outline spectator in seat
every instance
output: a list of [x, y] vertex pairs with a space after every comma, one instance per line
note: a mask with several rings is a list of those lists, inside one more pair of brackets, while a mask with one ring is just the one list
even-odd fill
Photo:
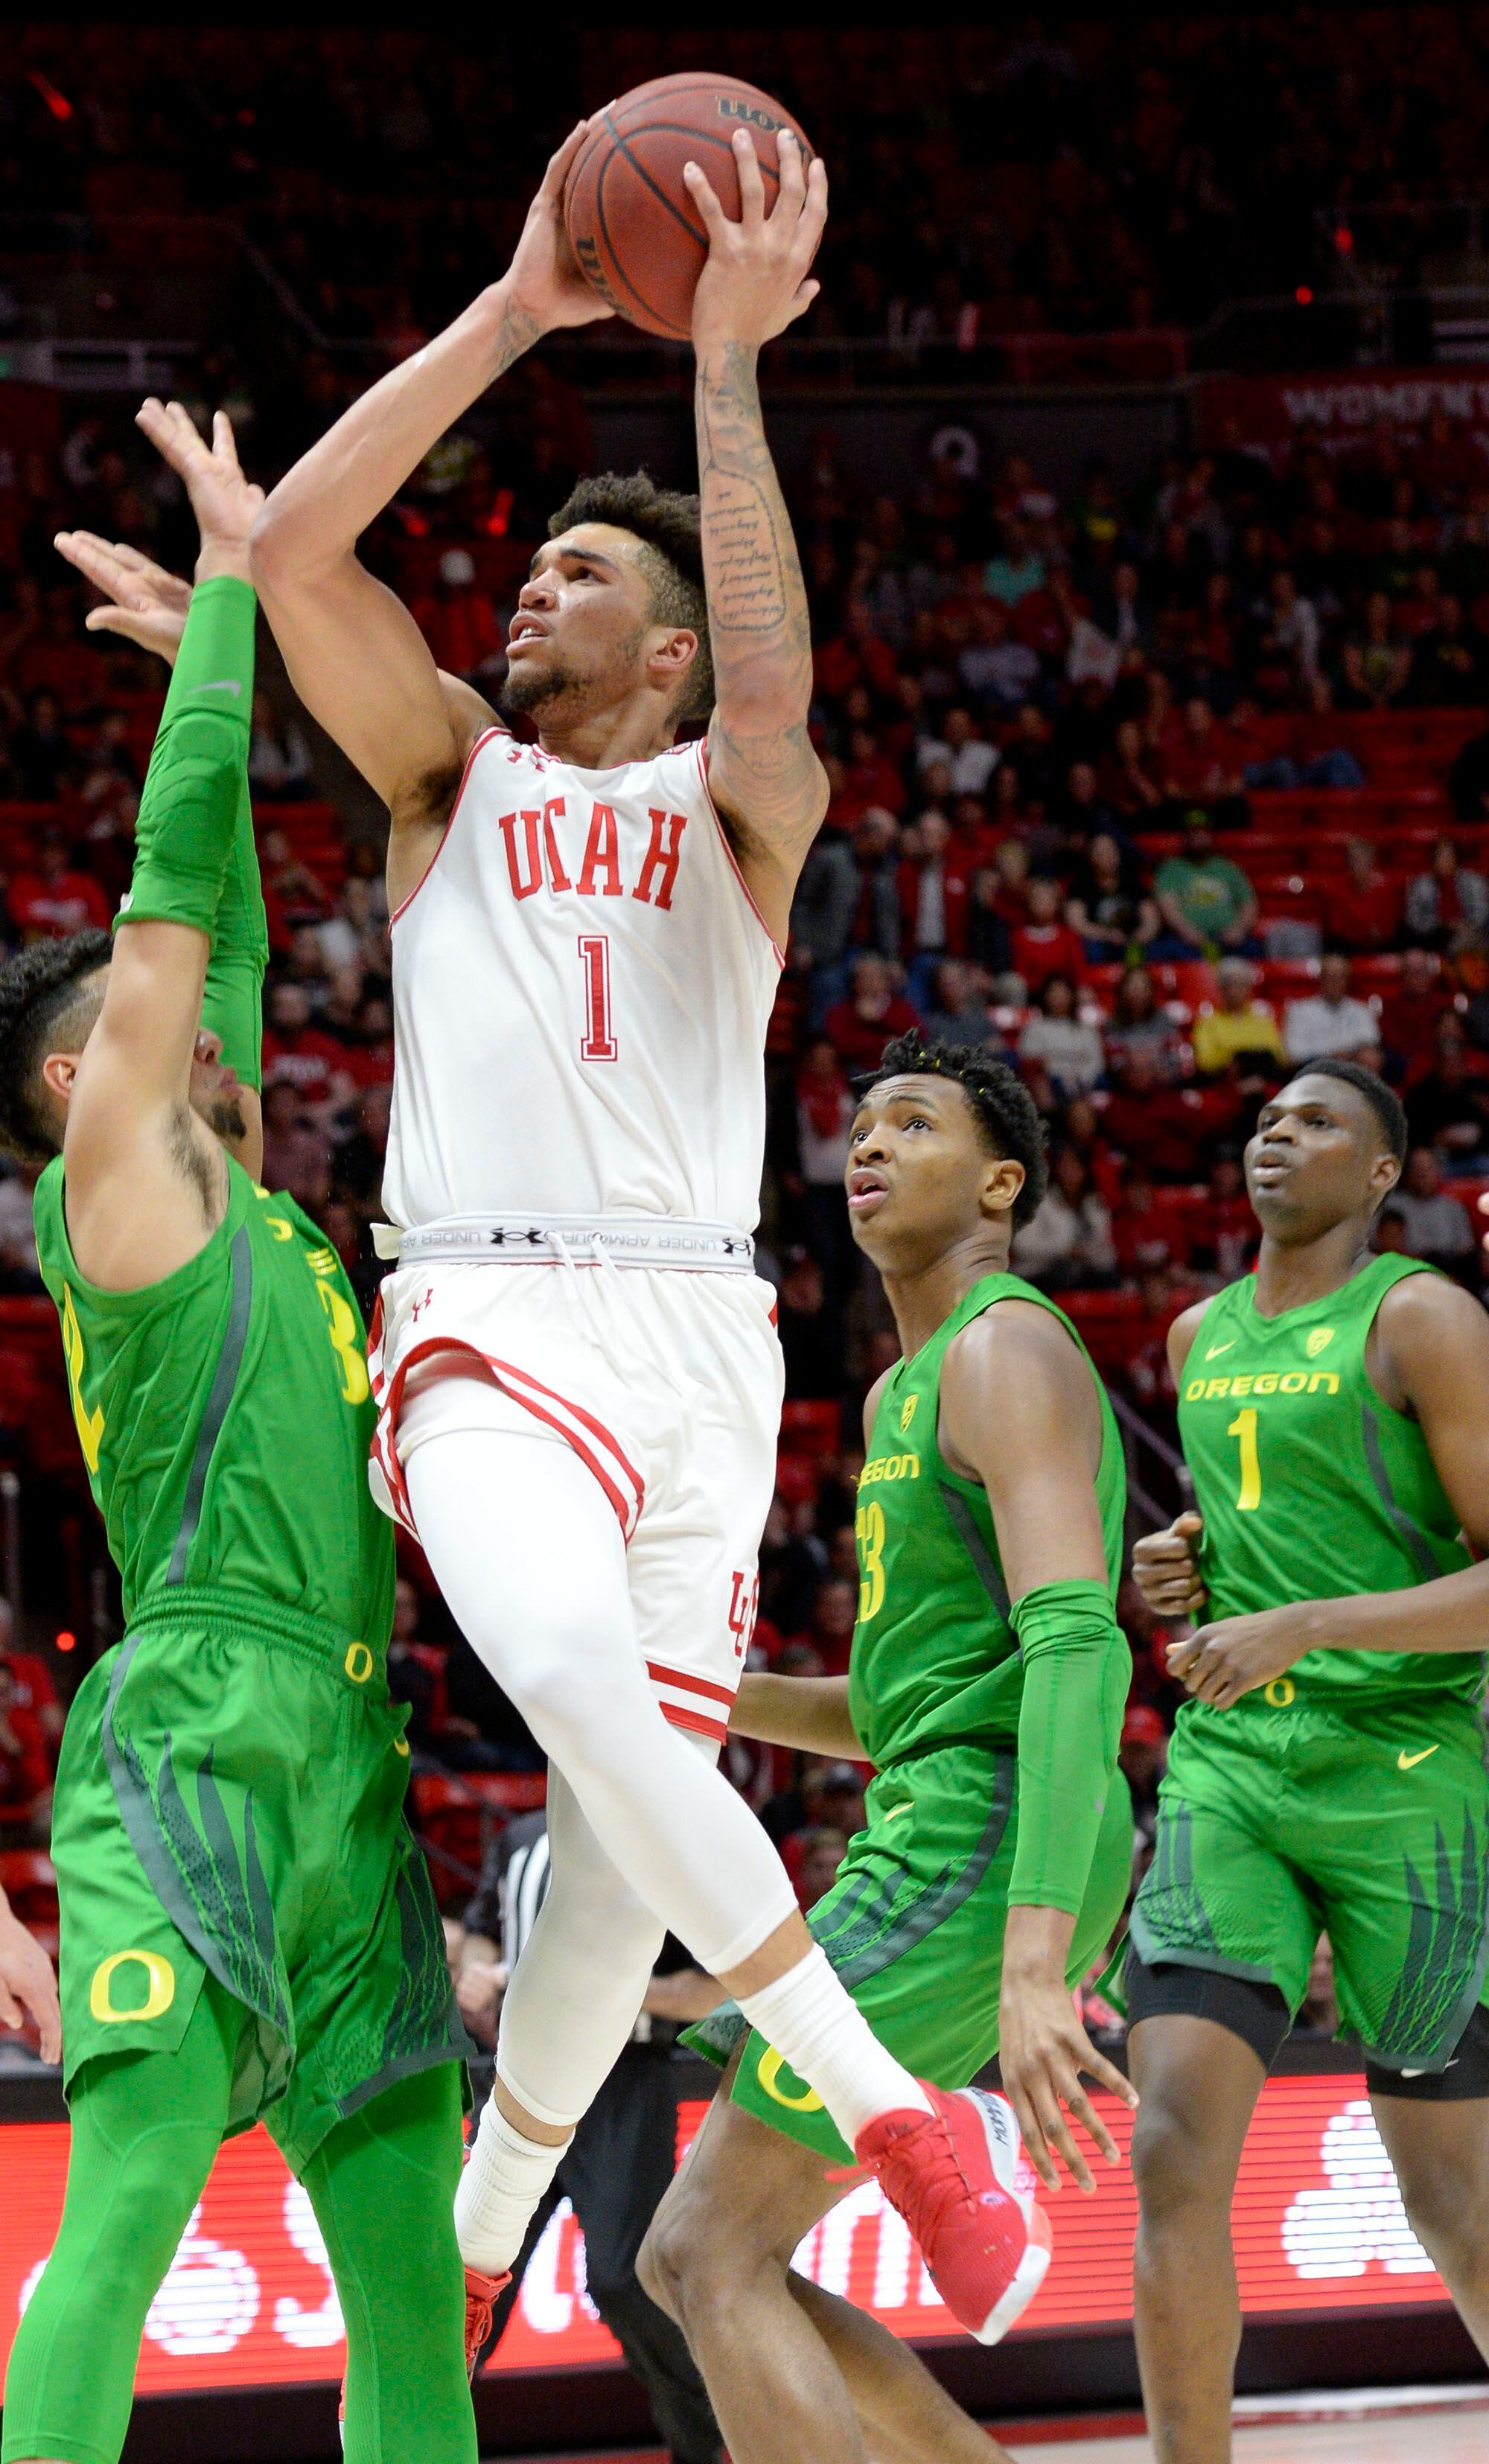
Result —
[[1170, 1082], [1178, 1075], [1182, 1058], [1182, 1041], [1167, 1010], [1159, 1004], [1152, 976], [1145, 965], [1131, 964], [1119, 980], [1104, 1036], [1108, 1070], [1120, 1071], [1128, 1056], [1140, 1048], [1152, 1060], [1158, 1081]]
[[260, 693], [253, 695], [252, 737], [248, 767], [250, 785], [256, 800], [303, 798], [314, 790], [309, 747], [295, 719], [279, 720], [267, 695]]
[[1240, 772], [1228, 748], [1219, 740], [1212, 707], [1202, 695], [1193, 694], [1184, 702], [1177, 726], [1167, 728], [1160, 751], [1164, 788], [1169, 799], [1187, 811], [1200, 804], [1212, 810], [1238, 800], [1243, 786]]
[[899, 897], [900, 825], [893, 813], [883, 807], [873, 807], [862, 815], [852, 833], [852, 848], [863, 884], [850, 941], [889, 961], [899, 958], [902, 923]]
[[841, 831], [823, 828], [809, 850], [794, 896], [790, 917], [790, 938], [798, 956], [812, 973], [814, 1001], [824, 1008], [843, 997], [846, 984], [846, 958], [865, 884], [850, 840]]
[[1042, 1067], [1058, 1098], [1064, 1100], [1095, 1089], [1105, 1071], [1105, 1050], [1098, 1027], [1079, 1016], [1077, 989], [1069, 976], [1050, 975], [1040, 989], [1036, 1009], [1023, 1027], [1018, 1046], [1020, 1064]]
[[778, 1846], [807, 1829], [821, 1825], [842, 1832], [849, 1839], [865, 1826], [864, 1779], [855, 1764], [803, 1754], [796, 1780], [769, 1800], [759, 1814], [762, 1825]]
[[1194, 1020], [1191, 1037], [1196, 1070], [1203, 1076], [1214, 1076], [1228, 1069], [1240, 1054], [1259, 1054], [1284, 1067], [1289, 1056], [1272, 1009], [1256, 996], [1257, 969], [1244, 957], [1226, 957], [1215, 968], [1216, 1001], [1213, 1008], [1202, 1011]]
[[1404, 950], [1397, 983], [1383, 995], [1380, 1028], [1388, 1070], [1394, 1078], [1423, 1074], [1431, 1065], [1436, 1020], [1449, 1005], [1450, 994], [1438, 956], [1418, 946]]
[[1032, 1219], [1015, 1235], [1012, 1252], [1013, 1271], [1050, 1290], [1108, 1287], [1115, 1279], [1117, 1263], [1110, 1212], [1094, 1187], [1084, 1159], [1072, 1146], [1062, 1144], [1052, 1160], [1048, 1190]]
[[926, 1039], [1002, 1053], [1004, 1046], [989, 1009], [989, 985], [982, 971], [962, 959], [947, 958], [935, 971], [931, 1003], [926, 1016]]
[[1452, 592], [1442, 594], [1437, 602], [1434, 623], [1415, 642], [1409, 700], [1418, 708], [1476, 707], [1482, 703], [1485, 688], [1485, 652], [1482, 635], [1467, 627], [1461, 599]]
[[1204, 1205], [1199, 1214], [1193, 1256], [1194, 1264], [1215, 1273], [1225, 1285], [1238, 1280], [1247, 1270], [1258, 1246], [1259, 1228], [1246, 1193], [1243, 1169], [1239, 1155], [1233, 1151], [1218, 1154], [1211, 1169]]
[[802, 1246], [788, 1252], [777, 1294], [778, 1330], [785, 1364], [787, 1392], [798, 1397], [812, 1399], [837, 1398], [843, 1390], [843, 1373], [841, 1322], [837, 1306], [831, 1306], [821, 1263]]
[[803, 1239], [827, 1274], [837, 1282], [850, 1270], [853, 1245], [843, 1197], [855, 1099], [834, 1046], [824, 1035], [808, 1043], [796, 1080], [797, 1183]]
[[983, 737], [970, 710], [955, 704], [945, 714], [942, 737], [923, 737], [917, 747], [917, 766], [923, 778], [933, 765], [944, 765], [949, 774], [950, 794], [984, 796], [1000, 758], [997, 748]]
[[1105, 796], [1120, 819], [1134, 826], [1150, 825], [1165, 802], [1163, 785], [1140, 723], [1131, 717], [1121, 720], [1115, 732], [1112, 755], [1099, 775]]
[[1401, 1181], [1390, 1197], [1391, 1209], [1402, 1220], [1404, 1253], [1427, 1261], [1471, 1287], [1478, 1289], [1478, 1239], [1467, 1207], [1444, 1186], [1440, 1160], [1432, 1146], [1414, 1146], [1409, 1151]]
[[1287, 1058], [1295, 1067], [1326, 1057], [1356, 1057], [1377, 1045], [1381, 1030], [1372, 1008], [1351, 993], [1351, 962], [1346, 954], [1328, 953], [1321, 959], [1318, 991], [1288, 1002], [1284, 1015], [1283, 1037]]
[[876, 1067], [886, 1044], [918, 1025], [917, 1012], [895, 987], [895, 973], [882, 957], [865, 952], [851, 963], [849, 995], [829, 1009], [822, 1027], [851, 1075]]
[[1479, 1055], [1471, 1050], [1463, 1023], [1454, 1010], [1443, 1010], [1434, 1023], [1431, 1067], [1405, 1089], [1405, 1100], [1412, 1143], [1434, 1146], [1452, 1167], [1473, 1169], [1489, 1150], [1489, 1078]]
[[1022, 705], [1039, 687], [1041, 664], [1034, 648], [1014, 636], [1008, 609], [999, 600], [986, 597], [977, 600], [971, 612], [969, 639], [957, 656], [957, 675], [962, 688], [994, 713], [1005, 714]]
[[1350, 837], [1345, 848], [1345, 879], [1325, 893], [1328, 937], [1342, 949], [1354, 955], [1369, 955], [1393, 947], [1402, 920], [1402, 894], [1397, 885], [1378, 868], [1374, 844], [1364, 837]]
[[1013, 971], [1021, 979], [1031, 999], [1037, 1000], [1046, 980], [1059, 973], [1076, 980], [1084, 973], [1085, 956], [1081, 937], [1064, 919], [1062, 893], [1058, 880], [1038, 875], [1027, 882], [1024, 897], [1024, 917], [1012, 931], [1010, 955]]
[[1404, 700], [1412, 672], [1412, 650], [1397, 625], [1390, 598], [1384, 590], [1371, 591], [1366, 603], [1363, 624], [1347, 636], [1341, 653], [1342, 706], [1359, 709], [1387, 709]]
[[797, 1851], [795, 1880], [799, 1903], [806, 1912], [832, 1887], [847, 1850], [847, 1837], [842, 1830], [826, 1824], [817, 1824], [793, 1837]]
[[[1156, 936], [1161, 923], [1155, 901], [1143, 891], [1116, 836], [1104, 829], [1090, 840], [1065, 909], [1066, 920], [1082, 939], [1088, 961], [1093, 964], [1122, 962], [1130, 966]], [[1077, 770], [1095, 781], [1088, 765], [1079, 764]]]
[[1412, 941], [1428, 949], [1451, 949], [1456, 935], [1464, 930], [1482, 932], [1489, 926], [1489, 880], [1482, 872], [1462, 864], [1456, 842], [1445, 833], [1434, 844], [1428, 870], [1414, 876], [1408, 885], [1404, 904], [1404, 925]]
[[909, 962], [908, 992], [916, 1008], [924, 1010], [934, 967], [943, 955], [961, 953], [966, 947], [968, 886], [965, 874], [953, 870], [949, 861], [951, 825], [943, 812], [930, 808], [906, 831], [899, 878], [904, 950]]
[[1113, 1240], [1122, 1274], [1135, 1279], [1165, 1275], [1188, 1262], [1190, 1244], [1185, 1222], [1170, 1193], [1159, 1193], [1143, 1163], [1134, 1158], [1125, 1185], [1122, 1207], [1113, 1219]]
[[50, 827], [40, 835], [33, 868], [16, 872], [11, 886], [9, 903], [11, 918], [23, 940], [64, 938], [86, 927], [106, 928], [111, 918], [99, 882], [74, 866], [68, 843], [60, 831]]
[[439, 667], [453, 674], [470, 677], [500, 672], [505, 663], [505, 642], [493, 599], [477, 583], [475, 563], [467, 550], [457, 547], [447, 550], [439, 561], [435, 589], [415, 601], [412, 611]]
[[1260, 955], [1256, 933], [1258, 903], [1251, 884], [1239, 867], [1215, 849], [1207, 816], [1196, 810], [1185, 815], [1183, 851], [1166, 859], [1159, 867], [1152, 886], [1165, 932], [1149, 955], [1175, 959], [1215, 956], [1224, 950], [1253, 957]]
[[1193, 1173], [1196, 1146], [1207, 1127], [1205, 1098], [1198, 1089], [1166, 1081], [1151, 1051], [1140, 1045], [1127, 1052], [1116, 1069], [1114, 1087], [1104, 1114], [1104, 1126], [1113, 1148], [1128, 1161], [1128, 1178], [1123, 1189], [1119, 1228], [1131, 1205], [1131, 1168], [1137, 1166], [1167, 1180], [1187, 1180]]

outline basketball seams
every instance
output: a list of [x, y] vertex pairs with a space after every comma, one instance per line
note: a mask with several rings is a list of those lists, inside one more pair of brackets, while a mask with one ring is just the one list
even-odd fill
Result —
[[[639, 308], [654, 320], [660, 319], [661, 312], [641, 294], [628, 273], [609, 235], [603, 194], [605, 177], [612, 165], [623, 158], [620, 148], [613, 145], [601, 164], [595, 182], [595, 207], [599, 227], [599, 234], [610, 270], [610, 276], [629, 292]], [[667, 339], [686, 340], [688, 335], [668, 320], [666, 327]]]

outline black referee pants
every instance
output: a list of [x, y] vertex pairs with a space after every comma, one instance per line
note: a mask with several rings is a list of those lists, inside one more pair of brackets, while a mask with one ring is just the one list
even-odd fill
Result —
[[636, 2258], [646, 2231], [675, 2170], [676, 2105], [671, 2064], [663, 2050], [635, 2046], [625, 2049], [579, 2128], [549, 2191], [535, 2213], [509, 2284], [494, 2306], [491, 2351], [506, 2326], [531, 2255], [561, 2198], [569, 2197], [584, 2233], [588, 2294], [649, 2398], [658, 2431], [677, 2464], [718, 2464], [723, 2441], [701, 2378], [679, 2328], [654, 2305], [636, 2278]]

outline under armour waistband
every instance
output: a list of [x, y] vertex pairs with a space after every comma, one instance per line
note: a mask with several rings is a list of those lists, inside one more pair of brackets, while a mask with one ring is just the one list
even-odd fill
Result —
[[580, 1216], [515, 1214], [488, 1217], [450, 1218], [404, 1229], [384, 1224], [373, 1225], [374, 1247], [379, 1258], [404, 1266], [443, 1262], [512, 1265], [628, 1265], [698, 1271], [754, 1273], [755, 1241], [736, 1227], [668, 1217]]

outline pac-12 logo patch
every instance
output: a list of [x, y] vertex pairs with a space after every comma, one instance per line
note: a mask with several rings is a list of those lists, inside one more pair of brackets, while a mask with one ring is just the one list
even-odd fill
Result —
[[919, 1398], [918, 1394], [912, 1394], [907, 1397], [902, 1405], [899, 1422], [899, 1427], [902, 1434], [909, 1430], [915, 1414]]
[[1317, 1357], [1333, 1339], [1335, 1331], [1331, 1326], [1314, 1329], [1307, 1337], [1305, 1347], [1306, 1356], [1311, 1359]]

